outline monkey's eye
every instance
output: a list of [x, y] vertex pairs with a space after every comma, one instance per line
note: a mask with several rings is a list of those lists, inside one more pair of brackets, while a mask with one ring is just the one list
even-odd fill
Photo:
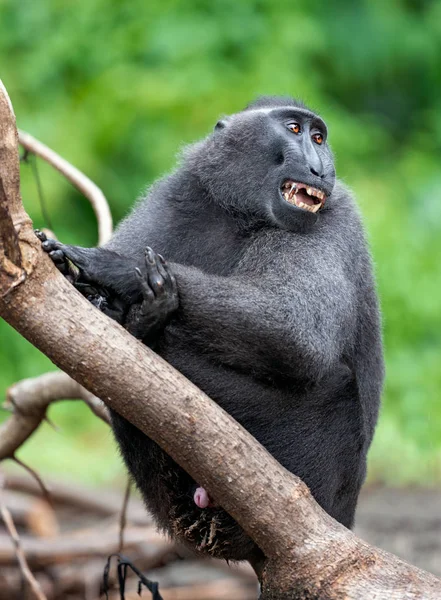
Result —
[[320, 145], [323, 143], [324, 139], [323, 140], [323, 135], [319, 133], [317, 133], [312, 135], [312, 138], [316, 144]]
[[296, 134], [299, 134], [301, 130], [300, 126], [298, 123], [294, 122], [290, 123], [287, 126], [290, 131]]

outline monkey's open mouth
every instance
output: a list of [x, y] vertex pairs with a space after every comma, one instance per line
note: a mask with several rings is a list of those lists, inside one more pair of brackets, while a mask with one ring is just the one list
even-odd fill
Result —
[[326, 198], [324, 192], [312, 187], [305, 185], [307, 184], [295, 182], [291, 180], [287, 180], [281, 185], [281, 190], [283, 197], [287, 202], [307, 211], [315, 213], [324, 205]]

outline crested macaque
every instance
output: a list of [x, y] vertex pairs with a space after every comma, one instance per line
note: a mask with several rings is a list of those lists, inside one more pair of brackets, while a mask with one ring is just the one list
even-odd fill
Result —
[[[87, 249], [63, 244], [39, 234], [43, 247], [70, 281], [101, 310], [115, 319], [197, 385], [245, 427], [286, 468], [301, 478], [309, 487], [317, 502], [332, 516], [348, 528], [352, 526], [359, 492], [366, 473], [366, 457], [377, 419], [383, 376], [383, 363], [379, 311], [370, 257], [358, 211], [349, 190], [337, 179], [325, 121], [300, 102], [287, 97], [262, 97], [240, 112], [221, 119], [206, 138], [186, 148], [175, 171], [155, 183], [104, 247]], [[201, 552], [232, 560], [250, 559], [258, 550], [253, 542], [216, 501], [154, 442], [115, 412], [111, 410], [113, 430], [127, 466], [148, 507], [163, 530]]]

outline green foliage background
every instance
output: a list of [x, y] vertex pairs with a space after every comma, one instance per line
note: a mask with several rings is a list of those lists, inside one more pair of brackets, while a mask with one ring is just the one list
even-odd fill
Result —
[[[289, 94], [300, 97], [320, 111], [328, 122], [339, 174], [356, 192], [371, 240], [383, 310], [387, 368], [387, 380], [381, 417], [370, 459], [370, 478], [394, 483], [441, 483], [441, 235], [441, 1], [424, 0], [327, 0], [272, 1], [268, 0], [129, 0], [42, 0], [0, 1], [0, 74], [13, 101], [19, 126], [39, 138], [85, 172], [106, 192], [116, 221], [123, 216], [147, 184], [172, 167], [181, 146], [206, 134], [220, 115], [239, 110], [259, 93]], [[59, 433], [46, 426], [21, 451], [19, 456], [42, 470], [95, 481], [114, 479], [122, 472], [110, 434], [78, 403], [65, 403], [53, 408], [50, 415], [60, 428]], [[40, 174], [55, 231], [61, 240], [89, 246], [96, 242], [96, 224], [87, 202], [49, 167], [40, 163]], [[13, 382], [54, 368], [49, 362], [4, 323], [0, 322], [0, 395]], [[36, 226], [44, 225], [30, 166], [22, 165], [23, 198]]]

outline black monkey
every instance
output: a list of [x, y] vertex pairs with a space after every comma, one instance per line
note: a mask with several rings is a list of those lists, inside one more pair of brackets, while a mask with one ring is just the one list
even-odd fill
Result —
[[[262, 97], [242, 111], [219, 121], [211, 135], [186, 149], [177, 171], [157, 182], [104, 248], [83, 249], [40, 238], [58, 266], [86, 296], [170, 362], [247, 428], [285, 467], [303, 479], [322, 508], [346, 526], [352, 527], [358, 494], [365, 476], [366, 456], [376, 423], [383, 377], [383, 363], [379, 313], [371, 264], [358, 211], [348, 190], [336, 178], [325, 122], [301, 103], [289, 98]], [[193, 547], [218, 557], [240, 560], [250, 558], [256, 547], [228, 514], [152, 441], [116, 413], [112, 413], [113, 429], [128, 468], [160, 527]]]

